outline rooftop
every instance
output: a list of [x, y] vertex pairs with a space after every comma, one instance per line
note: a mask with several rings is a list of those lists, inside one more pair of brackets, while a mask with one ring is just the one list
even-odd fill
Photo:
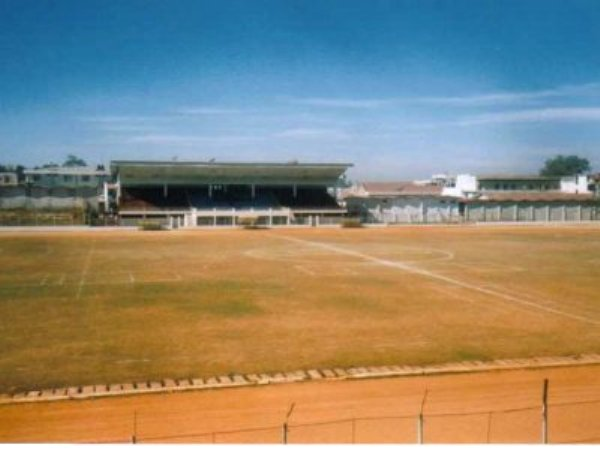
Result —
[[441, 196], [443, 187], [431, 184], [422, 184], [409, 181], [399, 181], [397, 182], [365, 182], [359, 183], [359, 186], [367, 196]]
[[295, 161], [287, 163], [265, 162], [230, 162], [198, 161], [128, 161], [119, 160], [111, 162], [111, 168], [119, 177], [121, 184], [131, 186], [138, 186], [164, 184], [176, 185], [213, 184], [241, 184], [286, 185], [292, 184], [305, 185], [335, 185], [346, 171], [353, 164], [337, 163], [300, 163]]

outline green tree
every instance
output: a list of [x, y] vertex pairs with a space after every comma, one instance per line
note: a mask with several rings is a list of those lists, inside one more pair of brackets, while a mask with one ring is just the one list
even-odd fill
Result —
[[70, 167], [87, 166], [87, 163], [82, 159], [72, 154], [68, 154], [67, 158], [63, 164], [63, 167]]
[[544, 166], [540, 172], [540, 175], [545, 176], [569, 176], [587, 173], [591, 171], [591, 167], [589, 161], [585, 158], [581, 158], [575, 155], [571, 155], [567, 156], [563, 155], [559, 155], [549, 159], [547, 159]]

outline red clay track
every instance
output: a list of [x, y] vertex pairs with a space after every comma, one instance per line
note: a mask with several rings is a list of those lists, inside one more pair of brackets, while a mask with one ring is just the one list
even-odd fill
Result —
[[129, 442], [134, 432], [138, 442], [281, 442], [283, 422], [291, 404], [296, 403], [289, 421], [288, 438], [289, 443], [326, 442], [391, 442], [416, 443], [417, 414], [426, 388], [428, 393], [424, 411], [424, 441], [432, 443], [471, 442], [507, 442], [538, 443], [541, 439], [541, 403], [543, 378], [549, 378], [549, 442], [600, 442], [600, 366], [508, 371], [472, 374], [351, 381], [328, 381], [221, 390], [30, 404], [0, 406], [0, 442]]

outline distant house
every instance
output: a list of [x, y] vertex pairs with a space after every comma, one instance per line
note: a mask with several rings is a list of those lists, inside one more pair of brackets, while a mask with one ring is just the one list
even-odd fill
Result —
[[0, 190], [0, 209], [35, 209], [39, 210], [80, 209], [98, 210], [104, 201], [103, 193], [105, 182], [110, 179], [110, 172], [92, 167], [63, 167], [58, 166], [38, 169], [24, 170], [25, 182], [21, 184], [8, 186], [4, 184]]
[[25, 179], [26, 184], [36, 187], [51, 188], [55, 187], [74, 188], [78, 188], [82, 187], [87, 188], [97, 188], [102, 186], [104, 182], [109, 180], [110, 176], [110, 172], [106, 170], [85, 166], [70, 167], [57, 166], [34, 169], [28, 169], [24, 171]]
[[0, 186], [17, 186], [18, 184], [18, 175], [14, 172], [0, 172]]
[[343, 198], [349, 214], [360, 217], [363, 222], [395, 223], [434, 223], [455, 222], [459, 220], [459, 199], [443, 195], [443, 187], [437, 183], [423, 182], [400, 181], [398, 182], [365, 182], [359, 183], [344, 191]]
[[591, 190], [587, 175], [579, 175], [563, 177], [549, 177], [533, 175], [487, 175], [481, 176], [459, 175], [454, 178], [450, 178], [444, 190], [445, 195], [453, 195], [461, 198], [461, 205], [462, 220], [475, 222], [520, 221], [577, 221], [598, 219], [598, 203]]

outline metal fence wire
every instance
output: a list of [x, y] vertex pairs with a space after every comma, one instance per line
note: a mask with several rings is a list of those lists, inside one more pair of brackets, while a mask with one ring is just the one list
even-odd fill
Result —
[[297, 422], [290, 418], [293, 406], [281, 423], [275, 423], [265, 426], [209, 431], [210, 432], [154, 435], [142, 432], [135, 416], [134, 432], [131, 438], [120, 442], [145, 443], [270, 443], [439, 443], [589, 443], [600, 442], [598, 418], [600, 414], [600, 399], [565, 402], [548, 403], [545, 394], [539, 405], [490, 410], [433, 412], [421, 411], [414, 414], [347, 417], [321, 421]]

